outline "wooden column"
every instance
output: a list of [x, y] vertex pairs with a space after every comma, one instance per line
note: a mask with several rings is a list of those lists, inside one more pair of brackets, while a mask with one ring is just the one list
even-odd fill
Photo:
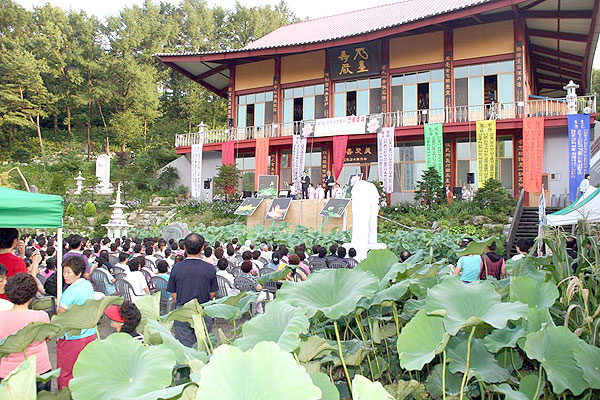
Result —
[[453, 88], [454, 87], [453, 82], [453, 32], [451, 28], [444, 29], [444, 107], [452, 107], [454, 103]]

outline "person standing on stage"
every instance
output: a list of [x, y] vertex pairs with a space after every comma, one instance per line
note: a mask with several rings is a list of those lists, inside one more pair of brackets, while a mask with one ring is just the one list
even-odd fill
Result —
[[308, 199], [309, 197], [308, 191], [310, 183], [310, 177], [308, 177], [306, 171], [303, 171], [302, 178], [301, 176], [302, 194], [302, 199]]
[[331, 171], [327, 171], [327, 175], [324, 181], [325, 187], [325, 197], [327, 198], [331, 198], [332, 196], [332, 190], [335, 183], [335, 181], [332, 175], [331, 176]]

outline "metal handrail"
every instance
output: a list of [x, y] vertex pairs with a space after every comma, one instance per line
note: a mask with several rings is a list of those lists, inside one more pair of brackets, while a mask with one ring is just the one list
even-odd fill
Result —
[[[494, 103], [479, 105], [457, 106], [425, 110], [397, 111], [368, 115], [382, 118], [382, 126], [394, 128], [416, 126], [428, 123], [461, 123], [492, 119], [501, 120], [543, 116], [565, 116], [568, 112], [567, 102], [566, 98], [546, 98], [520, 102]], [[305, 122], [315, 122], [311, 121], [298, 121], [286, 123], [275, 123], [256, 126], [207, 130], [204, 134], [204, 143], [219, 143], [231, 140], [235, 141], [248, 140], [266, 137], [270, 138], [291, 136], [300, 133]], [[596, 112], [596, 95], [577, 97], [578, 112], [584, 113]], [[199, 136], [197, 132], [175, 135], [175, 147], [189, 146], [199, 142]]]
[[521, 189], [511, 224], [508, 237], [507, 236], [506, 257], [508, 258], [513, 245], [517, 229], [519, 224], [523, 209], [525, 197], [525, 193], [524, 189]]

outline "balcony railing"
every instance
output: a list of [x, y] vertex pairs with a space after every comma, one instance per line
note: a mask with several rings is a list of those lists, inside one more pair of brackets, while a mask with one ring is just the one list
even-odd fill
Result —
[[[406, 111], [398, 111], [379, 114], [373, 116], [383, 116], [383, 127], [405, 127], [416, 126], [427, 123], [462, 123], [493, 119], [499, 120], [518, 119], [525, 117], [550, 116], [565, 116], [568, 112], [567, 102], [566, 98], [546, 98], [521, 102], [505, 103], [493, 103], [475, 106], [456, 106], [437, 109]], [[300, 133], [304, 122], [315, 122], [313, 121], [298, 121], [290, 123], [277, 123], [259, 126], [243, 127], [224, 129], [207, 130], [204, 134], [204, 144], [219, 143], [231, 140], [239, 141], [267, 137], [272, 138], [288, 136]], [[581, 96], [577, 98], [578, 112], [583, 113], [596, 112], [596, 95], [590, 96]], [[175, 147], [189, 146], [199, 142], [199, 133], [187, 133], [175, 135]]]

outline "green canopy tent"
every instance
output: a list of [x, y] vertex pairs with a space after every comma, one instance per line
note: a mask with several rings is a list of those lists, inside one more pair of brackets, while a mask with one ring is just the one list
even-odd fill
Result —
[[57, 297], [62, 296], [62, 237], [63, 215], [63, 200], [62, 196], [33, 193], [1, 187], [0, 188], [0, 228], [48, 228], [57, 229]]

